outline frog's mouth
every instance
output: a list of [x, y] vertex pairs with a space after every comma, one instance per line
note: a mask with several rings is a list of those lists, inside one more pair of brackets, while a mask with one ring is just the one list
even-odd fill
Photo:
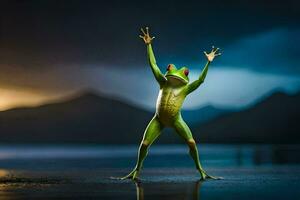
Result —
[[179, 80], [181, 82], [186, 84], [187, 82], [188, 84], [188, 81], [178, 76], [172, 75], [166, 75], [167, 78]]

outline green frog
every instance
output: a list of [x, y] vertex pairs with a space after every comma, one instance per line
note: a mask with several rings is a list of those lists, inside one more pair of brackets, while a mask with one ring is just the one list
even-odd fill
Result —
[[164, 127], [171, 127], [179, 134], [189, 147], [189, 152], [194, 161], [196, 168], [199, 172], [202, 179], [218, 179], [221, 177], [216, 177], [209, 175], [203, 169], [200, 163], [197, 146], [190, 129], [182, 117], [181, 112], [181, 108], [185, 98], [199, 87], [204, 81], [208, 71], [208, 67], [215, 57], [222, 54], [218, 52], [219, 48], [212, 47], [212, 51], [210, 53], [204, 52], [207, 59], [207, 62], [199, 78], [191, 83], [189, 83], [189, 69], [186, 67], [182, 67], [178, 70], [174, 64], [168, 64], [165, 75], [162, 73], [157, 65], [151, 44], [154, 38], [150, 36], [148, 26], [145, 30], [141, 28], [142, 34], [140, 36], [146, 45], [149, 64], [156, 80], [158, 83], [160, 88], [156, 104], [156, 111], [152, 119], [147, 126], [144, 133], [143, 138], [139, 147], [137, 163], [133, 170], [126, 176], [121, 179], [137, 179], [143, 164], [143, 162], [147, 155], [149, 147], [158, 137]]

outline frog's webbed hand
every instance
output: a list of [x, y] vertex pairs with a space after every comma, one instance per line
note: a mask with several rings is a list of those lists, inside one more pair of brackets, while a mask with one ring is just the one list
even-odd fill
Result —
[[140, 38], [142, 38], [146, 45], [147, 44], [151, 44], [152, 40], [156, 37], [151, 37], [149, 33], [149, 29], [150, 28], [146, 27], [146, 33], [142, 27], [141, 30], [141, 31], [143, 35], [139, 35]]
[[208, 54], [205, 50], [204, 53], [207, 58], [208, 62], [212, 62], [214, 59], [216, 57], [221, 55], [221, 53], [217, 52], [221, 49], [217, 48], [214, 48], [216, 47], [212, 46], [212, 51], [209, 53]]
[[212, 51], [209, 53], [208, 54], [205, 50], [204, 53], [207, 59], [207, 62], [199, 78], [198, 79], [187, 86], [187, 94], [191, 93], [192, 92], [198, 88], [204, 81], [208, 71], [208, 68], [210, 64], [214, 59], [216, 57], [221, 55], [222, 54], [218, 52], [219, 50], [219, 48], [214, 48], [216, 47], [212, 46]]
[[149, 29], [150, 28], [146, 27], [146, 33], [142, 27], [141, 30], [143, 34], [143, 35], [138, 36], [143, 39], [143, 40], [147, 46], [147, 50], [148, 60], [151, 67], [151, 69], [155, 77], [155, 78], [160, 85], [161, 85], [167, 80], [161, 72], [159, 68], [156, 63], [156, 61], [151, 44], [152, 40], [156, 37], [151, 37], [149, 33]]

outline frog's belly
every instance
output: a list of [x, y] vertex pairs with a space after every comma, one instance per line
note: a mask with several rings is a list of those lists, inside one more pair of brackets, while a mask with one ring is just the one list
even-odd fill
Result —
[[168, 94], [170, 95], [159, 95], [157, 100], [156, 109], [156, 113], [161, 121], [162, 122], [166, 125], [168, 125], [172, 122], [174, 118], [180, 111], [184, 98], [180, 96], [177, 96], [173, 94]]

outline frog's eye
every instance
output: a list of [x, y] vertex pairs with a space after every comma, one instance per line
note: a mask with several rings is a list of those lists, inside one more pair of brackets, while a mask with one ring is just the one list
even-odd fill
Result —
[[174, 68], [175, 67], [171, 64], [170, 63], [167, 67], [167, 71], [168, 71]]
[[186, 69], [185, 68], [184, 73], [187, 77], [189, 73], [189, 71], [190, 70]]

